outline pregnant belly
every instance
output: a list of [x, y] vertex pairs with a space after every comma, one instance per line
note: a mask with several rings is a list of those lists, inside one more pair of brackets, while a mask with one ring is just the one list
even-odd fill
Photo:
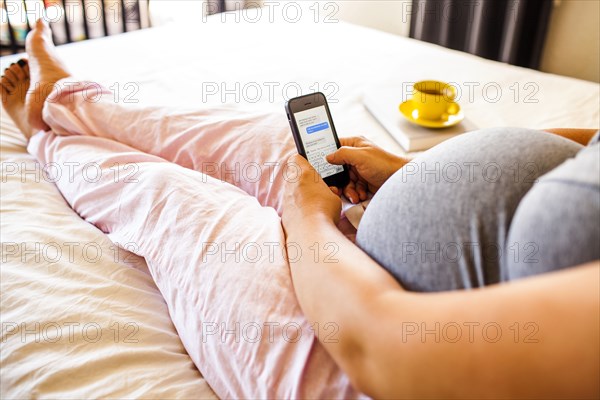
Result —
[[357, 234], [357, 244], [397, 279], [406, 289], [416, 291], [440, 291], [479, 287], [509, 279], [506, 257], [515, 251], [523, 258], [528, 254], [524, 243], [510, 243], [507, 239], [510, 226], [519, 203], [540, 177], [575, 155], [583, 147], [574, 142], [548, 133], [520, 128], [493, 128], [465, 134], [445, 142], [422, 154], [391, 177], [374, 197], [361, 220]]

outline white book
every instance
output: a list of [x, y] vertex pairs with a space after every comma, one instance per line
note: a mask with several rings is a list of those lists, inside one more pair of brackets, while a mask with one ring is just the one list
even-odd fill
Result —
[[363, 99], [363, 103], [367, 109], [373, 116], [390, 134], [407, 152], [422, 151], [430, 148], [448, 139], [465, 132], [477, 129], [466, 117], [458, 124], [453, 127], [438, 129], [425, 128], [414, 124], [405, 119], [399, 110], [399, 106], [402, 101], [402, 87], [394, 88], [389, 88], [371, 89], [366, 92]]

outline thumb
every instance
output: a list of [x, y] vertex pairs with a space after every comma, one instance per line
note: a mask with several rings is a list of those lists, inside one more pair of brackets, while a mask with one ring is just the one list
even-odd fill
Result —
[[313, 168], [307, 160], [302, 156], [298, 154], [295, 154], [288, 158], [287, 164], [288, 168], [290, 167], [294, 168], [295, 167], [302, 171], [308, 170], [312, 170]]
[[326, 160], [331, 164], [337, 165], [341, 165], [346, 164], [355, 166], [362, 161], [359, 148], [349, 147], [343, 146], [333, 153], [326, 156]]

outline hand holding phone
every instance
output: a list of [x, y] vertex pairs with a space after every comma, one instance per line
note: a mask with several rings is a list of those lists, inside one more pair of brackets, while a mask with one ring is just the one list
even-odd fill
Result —
[[315, 93], [290, 99], [286, 104], [286, 111], [298, 152], [302, 156], [307, 159], [324, 180], [327, 185], [342, 188], [349, 183], [349, 174], [348, 167], [344, 165], [334, 165], [327, 162], [326, 156], [334, 152], [341, 147], [331, 116], [325, 96], [321, 92]]
[[350, 169], [350, 182], [343, 190], [343, 194], [353, 203], [366, 200], [371, 196], [397, 171], [411, 160], [401, 157], [386, 151], [363, 137], [348, 137], [339, 139], [343, 147], [337, 151], [327, 156], [327, 161], [332, 164], [337, 165], [347, 165]]

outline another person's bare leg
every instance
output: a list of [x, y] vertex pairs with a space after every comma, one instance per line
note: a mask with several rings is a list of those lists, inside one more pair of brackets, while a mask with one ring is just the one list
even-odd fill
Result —
[[28, 138], [36, 131], [30, 126], [25, 106], [26, 95], [30, 86], [30, 75], [29, 66], [26, 59], [20, 59], [18, 63], [14, 63], [4, 70], [3, 74], [0, 80], [0, 85], [2, 105], [4, 109], [11, 118], [22, 133]]
[[34, 130], [45, 130], [49, 129], [48, 125], [43, 121], [42, 114], [42, 110], [46, 99], [49, 95], [56, 82], [71, 75], [67, 69], [57, 56], [54, 45], [50, 28], [44, 21], [40, 19], [36, 23], [34, 28], [28, 35], [26, 41], [26, 48], [29, 58], [30, 77], [31, 81], [25, 100], [26, 111], [29, 124]]

